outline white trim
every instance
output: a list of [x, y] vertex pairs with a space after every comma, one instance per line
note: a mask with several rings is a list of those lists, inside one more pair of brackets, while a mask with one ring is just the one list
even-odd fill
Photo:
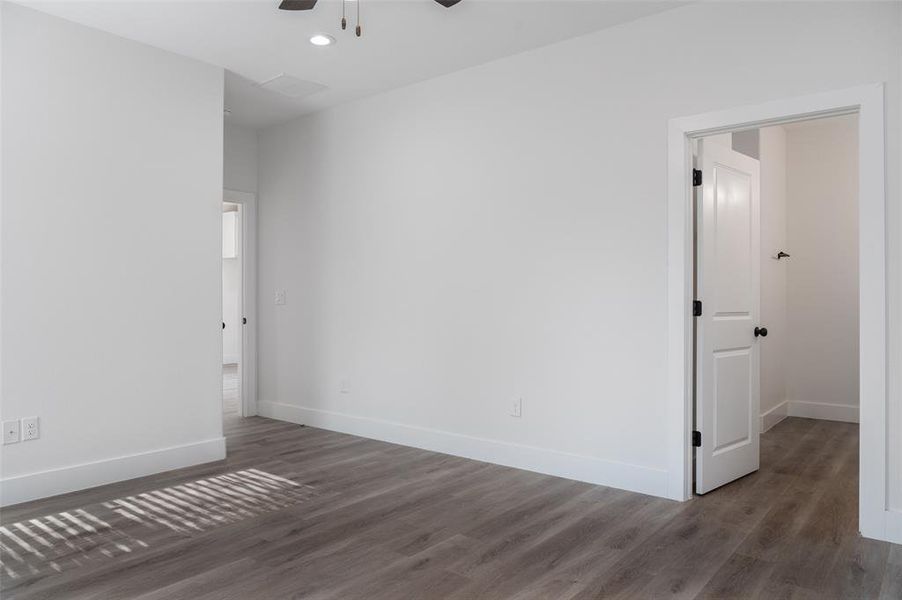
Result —
[[257, 317], [256, 294], [256, 225], [257, 211], [255, 194], [235, 190], [223, 189], [223, 201], [240, 204], [242, 209], [241, 222], [241, 237], [242, 297], [241, 302], [243, 317], [247, 318], [247, 324], [243, 326], [241, 357], [236, 361], [239, 365], [239, 373], [241, 388], [241, 416], [253, 416], [257, 414]]
[[859, 423], [860, 412], [858, 405], [841, 405], [826, 403], [795, 401], [785, 401], [762, 413], [760, 417], [760, 432], [764, 433], [789, 416], [796, 417], [854, 423]]
[[136, 478], [224, 459], [226, 455], [225, 438], [220, 437], [204, 441], [108, 459], [6, 478], [0, 480], [0, 507]]
[[786, 418], [788, 415], [788, 402], [784, 401], [760, 415], [760, 423], [759, 432], [764, 433]]
[[657, 496], [663, 496], [666, 490], [667, 471], [663, 470], [542, 448], [471, 436], [383, 420], [279, 403], [262, 402], [258, 404], [259, 415], [266, 417], [423, 449], [486, 462]]
[[884, 529], [886, 533], [885, 540], [896, 544], [902, 544], [902, 512], [890, 510], [885, 512], [885, 524]]
[[859, 207], [860, 419], [859, 529], [864, 536], [885, 540], [889, 532], [887, 502], [886, 293], [886, 222], [884, 92], [882, 83], [776, 101], [670, 120], [668, 124], [667, 277], [668, 322], [666, 418], [668, 430], [668, 497], [684, 501], [691, 497], [692, 448], [689, 438], [692, 413], [692, 325], [691, 316], [692, 286], [690, 189], [691, 157], [690, 139], [706, 133], [734, 130], [857, 111], [859, 115]]
[[859, 423], [859, 407], [855, 405], [842, 405], [823, 403], [796, 401], [788, 401], [788, 416], [835, 421], [854, 423]]
[[240, 360], [240, 354], [233, 355], [223, 355], [222, 365], [233, 364], [238, 364]]

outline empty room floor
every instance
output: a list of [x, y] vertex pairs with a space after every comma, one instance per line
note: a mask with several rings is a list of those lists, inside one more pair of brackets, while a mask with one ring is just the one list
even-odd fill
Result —
[[858, 425], [789, 417], [762, 436], [762, 470], [703, 497], [681, 503], [302, 426], [254, 417], [227, 424], [229, 457], [224, 461], [15, 506], [2, 511], [3, 598], [141, 598], [145, 599], [300, 598], [635, 598], [682, 597], [742, 598], [902, 598], [902, 546], [860, 538], [857, 533]]

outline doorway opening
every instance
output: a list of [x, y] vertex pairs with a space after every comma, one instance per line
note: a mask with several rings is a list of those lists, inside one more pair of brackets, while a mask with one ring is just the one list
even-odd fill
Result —
[[886, 198], [884, 85], [873, 84], [672, 119], [668, 125], [668, 251], [667, 387], [668, 457], [668, 496], [681, 501], [693, 498], [694, 456], [695, 347], [694, 282], [693, 140], [714, 134], [731, 133], [828, 117], [857, 114], [858, 120], [858, 391], [860, 415], [858, 465], [858, 530], [863, 536], [890, 541], [902, 539], [902, 518], [888, 508], [887, 403]]
[[222, 209], [222, 295], [221, 307], [222, 323], [222, 405], [223, 423], [225, 429], [238, 424], [241, 418], [256, 415], [256, 259], [255, 254], [256, 200], [254, 194], [224, 189]]
[[858, 259], [858, 114], [854, 113], [699, 137], [693, 140], [694, 168], [694, 398], [694, 493], [706, 494], [756, 471], [834, 479], [844, 478], [847, 489], [857, 489], [859, 400]]
[[241, 241], [241, 229], [242, 213], [240, 204], [223, 201], [222, 224], [222, 371], [223, 417], [225, 421], [243, 416], [241, 381], [243, 316], [242, 303], [242, 264], [244, 259]]

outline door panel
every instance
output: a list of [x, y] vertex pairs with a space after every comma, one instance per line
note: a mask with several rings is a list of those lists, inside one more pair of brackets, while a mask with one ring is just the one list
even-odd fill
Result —
[[703, 315], [696, 318], [696, 428], [702, 435], [701, 446], [696, 449], [696, 492], [702, 494], [758, 469], [759, 463], [759, 344], [754, 335], [759, 315], [759, 170], [758, 161], [720, 145], [699, 140], [698, 165], [703, 173], [703, 185], [696, 191], [696, 298], [703, 302]]
[[750, 187], [750, 174], [735, 171], [727, 166], [716, 164], [714, 172], [716, 197], [712, 207], [714, 214], [715, 256], [716, 301], [714, 307], [718, 315], [748, 315], [751, 310], [751, 283], [750, 279], [751, 267], [751, 236], [750, 232], [751, 210], [748, 194]]
[[714, 392], [713, 427], [714, 432], [712, 453], [716, 455], [734, 448], [740, 444], [748, 443], [751, 435], [747, 407], [751, 405], [750, 391], [751, 361], [751, 354], [748, 348], [715, 352], [713, 364]]

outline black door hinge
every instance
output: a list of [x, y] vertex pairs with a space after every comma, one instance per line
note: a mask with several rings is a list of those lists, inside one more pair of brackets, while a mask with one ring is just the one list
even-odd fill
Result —
[[692, 431], [692, 446], [695, 447], [701, 447], [701, 432], [699, 431]]
[[702, 171], [698, 169], [693, 169], [692, 173], [692, 177], [693, 187], [702, 185]]
[[242, 320], [242, 324], [245, 325], [247, 324], [247, 320], [246, 317], [243, 317]]
[[702, 316], [702, 302], [698, 300], [694, 300], [693, 303], [693, 316], [697, 317]]

